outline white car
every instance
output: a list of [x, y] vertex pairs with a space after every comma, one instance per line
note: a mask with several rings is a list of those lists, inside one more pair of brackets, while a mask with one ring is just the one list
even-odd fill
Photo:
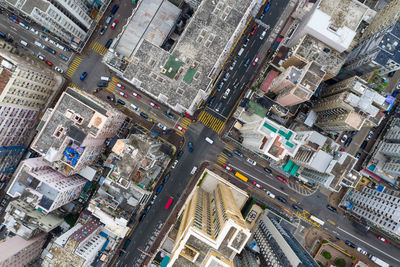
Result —
[[53, 46], [57, 47], [58, 43], [55, 41], [50, 39], [48, 40]]
[[126, 87], [120, 83], [116, 83], [116, 86], [122, 89], [123, 89]]
[[36, 29], [32, 28], [30, 28], [30, 31], [35, 34], [38, 35], [39, 33]]
[[56, 66], [55, 69], [57, 72], [62, 73], [64, 72], [62, 69]]
[[35, 41], [34, 44], [39, 47], [43, 49], [44, 49], [47, 47], [41, 43], [37, 41]]
[[173, 169], [177, 166], [178, 162], [178, 160], [175, 160], [172, 166], [172, 170]]
[[157, 126], [161, 129], [165, 131], [167, 128], [166, 126], [161, 123], [158, 123]]
[[357, 250], [359, 252], [364, 255], [365, 255], [369, 254], [364, 250], [362, 248], [358, 247]]
[[247, 158], [246, 161], [254, 166], [256, 165], [256, 162], [250, 158]]
[[268, 191], [266, 192], [267, 196], [268, 196], [272, 198], [275, 198], [275, 195], [272, 193]]
[[348, 136], [347, 138], [347, 135], [344, 135], [342, 136], [340, 141], [343, 143], [347, 140]]
[[43, 61], [44, 60], [46, 59], [41, 55], [37, 55], [38, 58]]

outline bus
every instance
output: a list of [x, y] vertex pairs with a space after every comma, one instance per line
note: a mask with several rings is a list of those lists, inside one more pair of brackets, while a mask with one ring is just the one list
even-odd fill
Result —
[[312, 215], [310, 217], [311, 220], [317, 223], [321, 226], [323, 226], [325, 222], [320, 219], [319, 219], [316, 217]]
[[237, 177], [245, 182], [249, 181], [248, 180], [248, 178], [238, 172], [236, 172], [235, 175]]
[[165, 209], [168, 210], [171, 205], [173, 201], [173, 197], [170, 197], [167, 202], [165, 206]]

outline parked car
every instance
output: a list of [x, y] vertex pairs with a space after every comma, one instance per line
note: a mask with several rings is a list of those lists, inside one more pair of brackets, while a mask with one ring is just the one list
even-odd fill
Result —
[[125, 98], [127, 98], [127, 94], [121, 91], [119, 91], [119, 94]]
[[161, 123], [158, 123], [157, 126], [159, 128], [163, 130], [163, 131], [167, 130], [167, 127]]
[[250, 158], [247, 158], [246, 161], [252, 165], [255, 166], [256, 164], [256, 162]]
[[233, 150], [233, 153], [238, 156], [242, 158], [244, 157], [243, 153], [238, 150]]
[[281, 177], [282, 176], [277, 176], [277, 179], [283, 183], [286, 183], [288, 181], [286, 179]]
[[334, 207], [330, 205], [325, 206], [331, 211], [337, 213], [337, 209]]
[[175, 160], [171, 168], [173, 169], [177, 166], [178, 162], [178, 160]]
[[182, 149], [178, 154], [177, 157], [177, 159], [180, 159], [184, 152]]
[[147, 102], [150, 103], [148, 104], [154, 108], [158, 108], [158, 105], [154, 103], [151, 101]]
[[275, 195], [272, 193], [268, 191], [266, 192], [267, 196], [268, 196], [272, 198], [275, 198]]
[[53, 63], [47, 60], [45, 60], [45, 63], [49, 66], [53, 66]]
[[358, 246], [357, 251], [364, 255], [367, 255], [368, 254], [367, 251], [363, 250], [363, 249], [359, 247]]
[[380, 236], [377, 238], [386, 244], [388, 243], [388, 239], [387, 241], [383, 236]]
[[110, 28], [113, 29], [115, 29], [116, 25], [117, 27], [118, 21], [119, 20], [113, 20], [115, 21], [111, 24]]
[[125, 105], [125, 101], [124, 101], [120, 99], [118, 99], [117, 102], [118, 103], [122, 105]]
[[243, 47], [247, 47], [248, 43], [249, 45], [250, 39], [248, 39], [250, 38], [246, 39], [245, 43], [244, 41]]
[[361, 152], [358, 152], [355, 156], [356, 159], [359, 159], [361, 155]]
[[131, 94], [133, 96], [139, 99], [141, 97], [139, 93], [138, 95], [137, 93], [132, 91]]
[[272, 174], [272, 170], [268, 168], [264, 168], [264, 171], [270, 174]]
[[259, 184], [254, 181], [253, 184], [254, 186], [260, 189], [262, 189], [262, 185]]
[[162, 183], [165, 184], [168, 180], [170, 176], [170, 172], [169, 172], [164, 176], [163, 181]]
[[65, 61], [68, 61], [69, 58], [62, 54], [59, 54], [59, 57]]
[[347, 139], [347, 135], [344, 134], [341, 138], [340, 140], [343, 144]]
[[41, 61], [42, 59], [42, 61], [46, 59], [41, 55], [39, 54], [37, 56]]
[[258, 28], [258, 26], [256, 25], [254, 25], [252, 31], [250, 32], [251, 36], [252, 34], [253, 36]]
[[357, 247], [355, 244], [348, 240], [347, 241], [346, 239], [345, 244], [350, 247], [355, 248]]
[[142, 112], [141, 111], [140, 116], [144, 118], [144, 119], [148, 119], [149, 117], [146, 113]]
[[57, 72], [62, 73], [64, 72], [62, 69], [56, 66], [55, 69]]
[[46, 50], [52, 54], [56, 54], [56, 51], [53, 49], [47, 46], [46, 46], [45, 50]]
[[279, 196], [277, 197], [276, 198], [276, 199], [283, 203], [287, 203], [287, 200], [283, 197]]
[[120, 83], [116, 83], [116, 86], [121, 89], [125, 89], [125, 86]]
[[109, 26], [105, 25], [101, 28], [100, 33], [100, 35], [104, 35], [104, 34], [106, 31], [108, 27]]
[[347, 147], [351, 144], [352, 140], [352, 137], [349, 137], [344, 144], [345, 147]]
[[271, 1], [269, 1], [264, 9], [264, 12], [268, 12], [270, 8], [271, 4]]

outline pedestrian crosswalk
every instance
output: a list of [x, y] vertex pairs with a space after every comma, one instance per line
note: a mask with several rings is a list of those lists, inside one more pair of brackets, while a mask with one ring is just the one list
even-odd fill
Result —
[[[113, 93], [117, 87], [116, 84], [120, 82], [118, 78], [114, 77], [112, 77], [110, 82], [109, 83], [107, 88], [105, 89]], [[117, 92], [116, 92], [117, 94], [119, 93]]]
[[96, 41], [93, 41], [90, 46], [91, 49], [95, 51], [101, 55], [103, 55], [107, 52], [107, 48], [106, 48], [102, 45]]
[[186, 129], [188, 128], [191, 122], [191, 120], [185, 117], [185, 118], [182, 119], [180, 123], [181, 126]]
[[205, 111], [204, 111], [200, 114], [199, 119], [199, 120], [202, 124], [211, 129], [219, 134], [223, 128], [224, 126], [224, 122]]
[[322, 226], [318, 223], [310, 219], [311, 214], [307, 211], [303, 209], [303, 212], [301, 213], [298, 211], [297, 210], [296, 215], [302, 218], [307, 221], [313, 225], [317, 227], [318, 227]]
[[[217, 162], [222, 165], [226, 164], [227, 160], [228, 160], [228, 156], [224, 153], [222, 152], [218, 155], [217, 160]], [[226, 150], [232, 153], [233, 149], [231, 146], [227, 145], [223, 148]]]
[[83, 90], [74, 84], [73, 83], [69, 83], [69, 87], [77, 89], [81, 91]]
[[76, 56], [74, 60], [70, 66], [66, 74], [66, 76], [70, 77], [71, 78], [74, 73], [83, 59], [82, 57], [78, 56]]

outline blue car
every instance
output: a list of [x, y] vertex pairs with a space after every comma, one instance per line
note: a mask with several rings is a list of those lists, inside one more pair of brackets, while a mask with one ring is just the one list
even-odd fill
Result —
[[83, 72], [80, 77], [80, 81], [81, 79], [82, 81], [86, 78], [87, 74], [87, 72]]
[[271, 5], [271, 2], [268, 2], [267, 6], [265, 7], [264, 12], [268, 12], [269, 9]]
[[189, 152], [193, 152], [194, 151], [193, 144], [192, 142], [188, 142], [188, 144]]

